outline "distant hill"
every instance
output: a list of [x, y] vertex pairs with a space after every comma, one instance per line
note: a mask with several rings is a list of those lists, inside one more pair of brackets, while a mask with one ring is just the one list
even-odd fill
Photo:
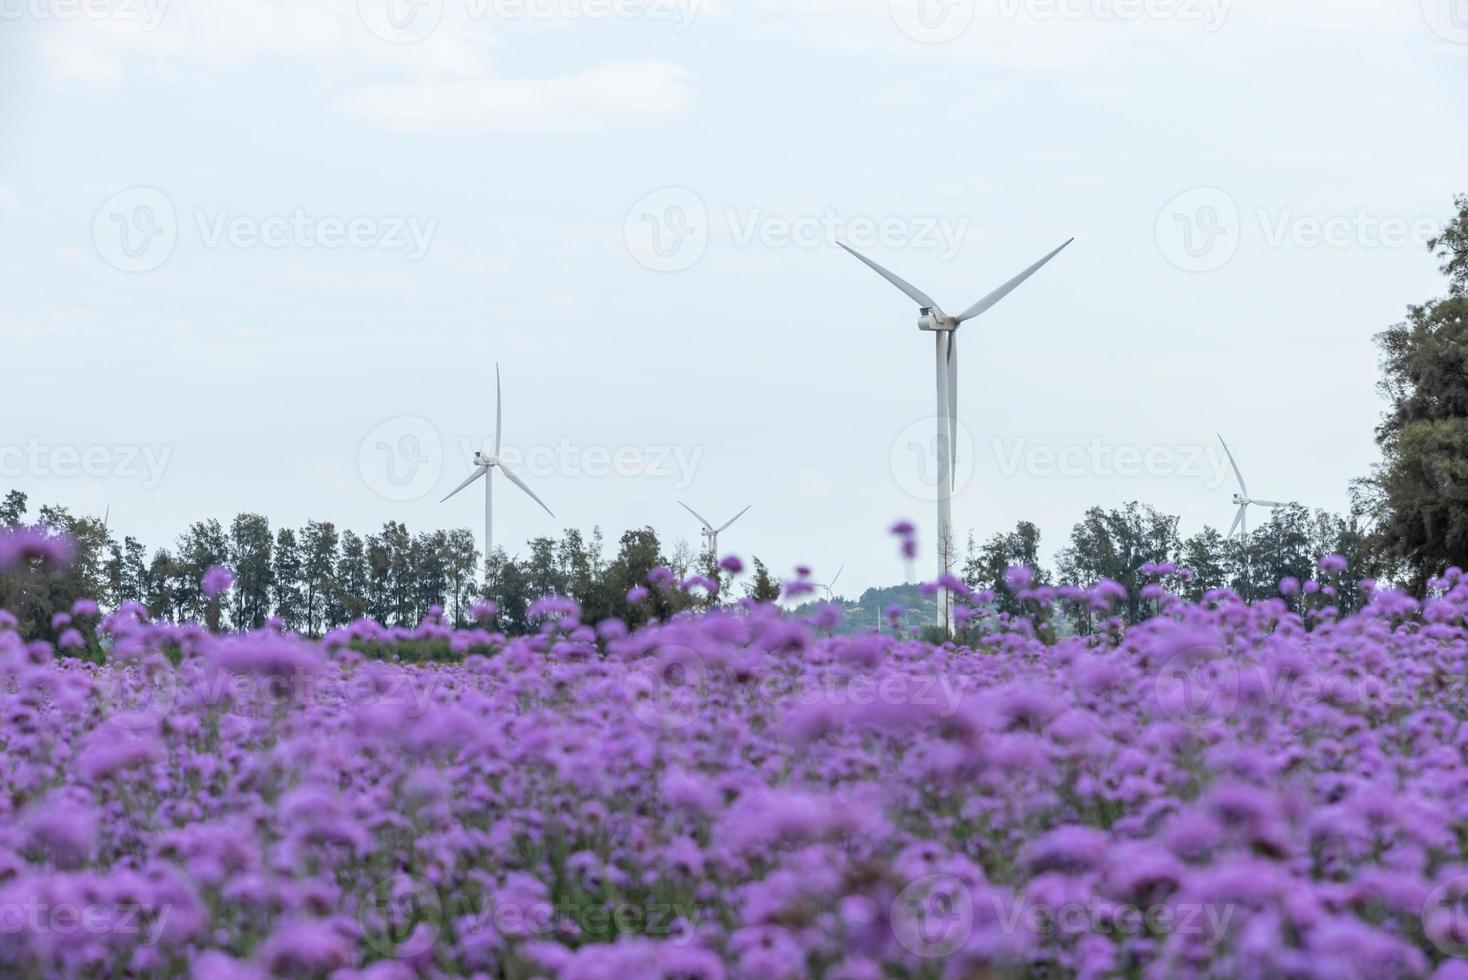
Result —
[[[882, 613], [888, 606], [897, 605], [905, 609], [901, 624], [905, 630], [918, 629], [932, 625], [936, 619], [937, 609], [935, 597], [921, 595], [918, 584], [904, 584], [894, 586], [867, 589], [857, 600], [850, 599], [837, 594], [833, 599], [843, 610], [842, 623], [833, 631], [838, 634], [859, 634], [868, 632], [880, 625], [882, 632], [890, 632], [890, 625]], [[811, 615], [825, 602], [823, 598], [805, 602], [791, 610], [795, 615]]]

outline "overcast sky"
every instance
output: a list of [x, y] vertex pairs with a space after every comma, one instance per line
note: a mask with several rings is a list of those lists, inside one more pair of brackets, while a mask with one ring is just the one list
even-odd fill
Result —
[[1468, 6], [1461, 0], [812, 0], [286, 0], [0, 0], [0, 483], [84, 513], [111, 507], [113, 531], [165, 545], [191, 520], [257, 510], [277, 525], [324, 518], [364, 532], [395, 518], [413, 529], [482, 525], [478, 490], [441, 504], [494, 424], [494, 363], [504, 371], [505, 445], [557, 521], [500, 481], [495, 534], [510, 547], [563, 528], [654, 526], [669, 540], [697, 535], [679, 497], [718, 522], [753, 504], [720, 545], [783, 570], [808, 561], [822, 578], [846, 562], [842, 592], [897, 580], [903, 571], [884, 529], [899, 516], [932, 530], [933, 337], [917, 332], [915, 305], [833, 245], [844, 239], [958, 311], [1070, 236], [1078, 241], [1009, 299], [961, 329], [959, 529], [985, 535], [1033, 519], [1052, 554], [1087, 507], [1140, 499], [1182, 516], [1184, 533], [1231, 521], [1230, 484], [1213, 433], [1228, 437], [1254, 494], [1342, 510], [1349, 480], [1368, 471], [1379, 410], [1373, 335], [1443, 288], [1422, 241], [1468, 187]]

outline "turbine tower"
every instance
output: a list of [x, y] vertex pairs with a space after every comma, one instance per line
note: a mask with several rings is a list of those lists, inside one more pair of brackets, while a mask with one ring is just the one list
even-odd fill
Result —
[[[1014, 290], [1073, 242], [1073, 237], [955, 317], [945, 314], [930, 296], [844, 244], [838, 243], [844, 249], [900, 290], [919, 305], [919, 330], [935, 332], [936, 350], [937, 427], [936, 453], [937, 457], [938, 566], [940, 578], [951, 570], [951, 497], [954, 479], [953, 460], [956, 451], [957, 425], [957, 330], [963, 323], [984, 313]], [[937, 626], [947, 630], [951, 598], [944, 588], [938, 591]]]
[[679, 504], [699, 521], [702, 526], [701, 535], [707, 543], [710, 563], [718, 562], [718, 535], [732, 525], [749, 510], [752, 505], [747, 506], [723, 525], [717, 528], [686, 504], [680, 500]]
[[1271, 509], [1286, 505], [1280, 502], [1256, 499], [1250, 497], [1243, 477], [1226, 443], [1219, 434], [1220, 443], [1223, 447], [1239, 486], [1239, 491], [1233, 495], [1233, 501], [1238, 507], [1235, 519], [1225, 539], [1231, 541], [1236, 531], [1242, 530], [1242, 541], [1244, 545], [1246, 566], [1247, 571], [1247, 551], [1248, 537], [1247, 510], [1252, 504]]
[[492, 530], [493, 470], [499, 469], [509, 481], [526, 493], [551, 516], [556, 517], [549, 508], [500, 458], [502, 426], [502, 401], [499, 366], [496, 364], [496, 419], [493, 455], [476, 452], [473, 458], [474, 471], [440, 502], [445, 502], [482, 477], [485, 479], [485, 563], [488, 568], [493, 553]]

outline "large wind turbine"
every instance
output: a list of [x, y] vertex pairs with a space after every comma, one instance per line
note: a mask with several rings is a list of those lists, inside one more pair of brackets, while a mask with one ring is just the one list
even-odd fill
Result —
[[707, 543], [710, 561], [715, 562], [719, 561], [718, 550], [718, 535], [729, 527], [747, 512], [752, 505], [747, 506], [723, 525], [717, 528], [686, 504], [679, 500], [680, 505], [697, 519], [702, 526], [701, 535]]
[[485, 560], [487, 568], [493, 554], [492, 529], [493, 469], [499, 469], [509, 481], [521, 489], [546, 511], [550, 516], [555, 517], [549, 508], [500, 458], [502, 426], [502, 400], [499, 368], [496, 364], [496, 423], [493, 455], [486, 455], [482, 452], [475, 452], [473, 459], [474, 472], [440, 502], [445, 502], [482, 477], [485, 479]]
[[[1072, 242], [1072, 238], [955, 317], [945, 314], [931, 297], [883, 267], [839, 242], [840, 246], [919, 304], [919, 330], [934, 332], [936, 341], [938, 564], [940, 577], [951, 570], [951, 561], [948, 549], [951, 539], [951, 495], [954, 481], [953, 458], [956, 452], [957, 424], [957, 330], [964, 323], [986, 312], [1051, 260]], [[948, 627], [950, 598], [946, 590], [939, 589], [937, 623], [943, 629]]]
[[1233, 503], [1238, 505], [1238, 511], [1225, 539], [1232, 539], [1235, 533], [1242, 528], [1242, 539], [1247, 549], [1248, 536], [1247, 511], [1252, 504], [1272, 509], [1286, 505], [1280, 502], [1256, 499], [1250, 497], [1243, 477], [1226, 443], [1219, 434], [1220, 441], [1239, 485], [1239, 491], [1233, 495]]

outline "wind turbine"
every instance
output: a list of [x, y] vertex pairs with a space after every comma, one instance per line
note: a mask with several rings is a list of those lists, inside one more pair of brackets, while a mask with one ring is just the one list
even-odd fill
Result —
[[710, 562], [718, 562], [718, 535], [732, 525], [749, 510], [752, 505], [747, 506], [723, 525], [717, 528], [686, 504], [679, 500], [679, 504], [699, 521], [702, 526], [701, 535], [708, 545]]
[[1220, 434], [1220, 440], [1238, 483], [1240, 492], [1233, 493], [1233, 503], [1239, 506], [1235, 519], [1225, 539], [1232, 540], [1236, 531], [1242, 530], [1242, 539], [1245, 545], [1247, 558], [1248, 529], [1247, 522], [1247, 510], [1252, 504], [1272, 509], [1286, 505], [1281, 502], [1255, 499], [1250, 497], [1243, 477], [1226, 443]]
[[838, 570], [835, 576], [833, 576], [829, 584], [814, 583], [820, 588], [824, 590], [827, 602], [833, 600], [833, 589], [840, 576], [844, 570], [844, 563]]
[[493, 470], [499, 469], [509, 481], [526, 493], [551, 516], [556, 517], [549, 508], [500, 458], [502, 426], [502, 402], [499, 366], [496, 364], [496, 423], [493, 455], [486, 455], [482, 452], [475, 452], [473, 459], [474, 472], [440, 502], [445, 502], [482, 477], [485, 479], [485, 561], [487, 567], [493, 554], [492, 522]]
[[[957, 425], [957, 330], [963, 323], [984, 313], [1004, 298], [1073, 242], [1072, 238], [956, 316], [946, 315], [932, 298], [896, 275], [842, 243], [841, 247], [896, 287], [919, 305], [918, 329], [934, 332], [936, 342], [938, 541], [939, 575], [947, 574], [952, 566], [948, 551], [951, 538], [951, 495], [954, 481], [953, 458], [956, 453]], [[948, 627], [950, 598], [945, 588], [938, 591], [937, 624], [944, 629]]]

